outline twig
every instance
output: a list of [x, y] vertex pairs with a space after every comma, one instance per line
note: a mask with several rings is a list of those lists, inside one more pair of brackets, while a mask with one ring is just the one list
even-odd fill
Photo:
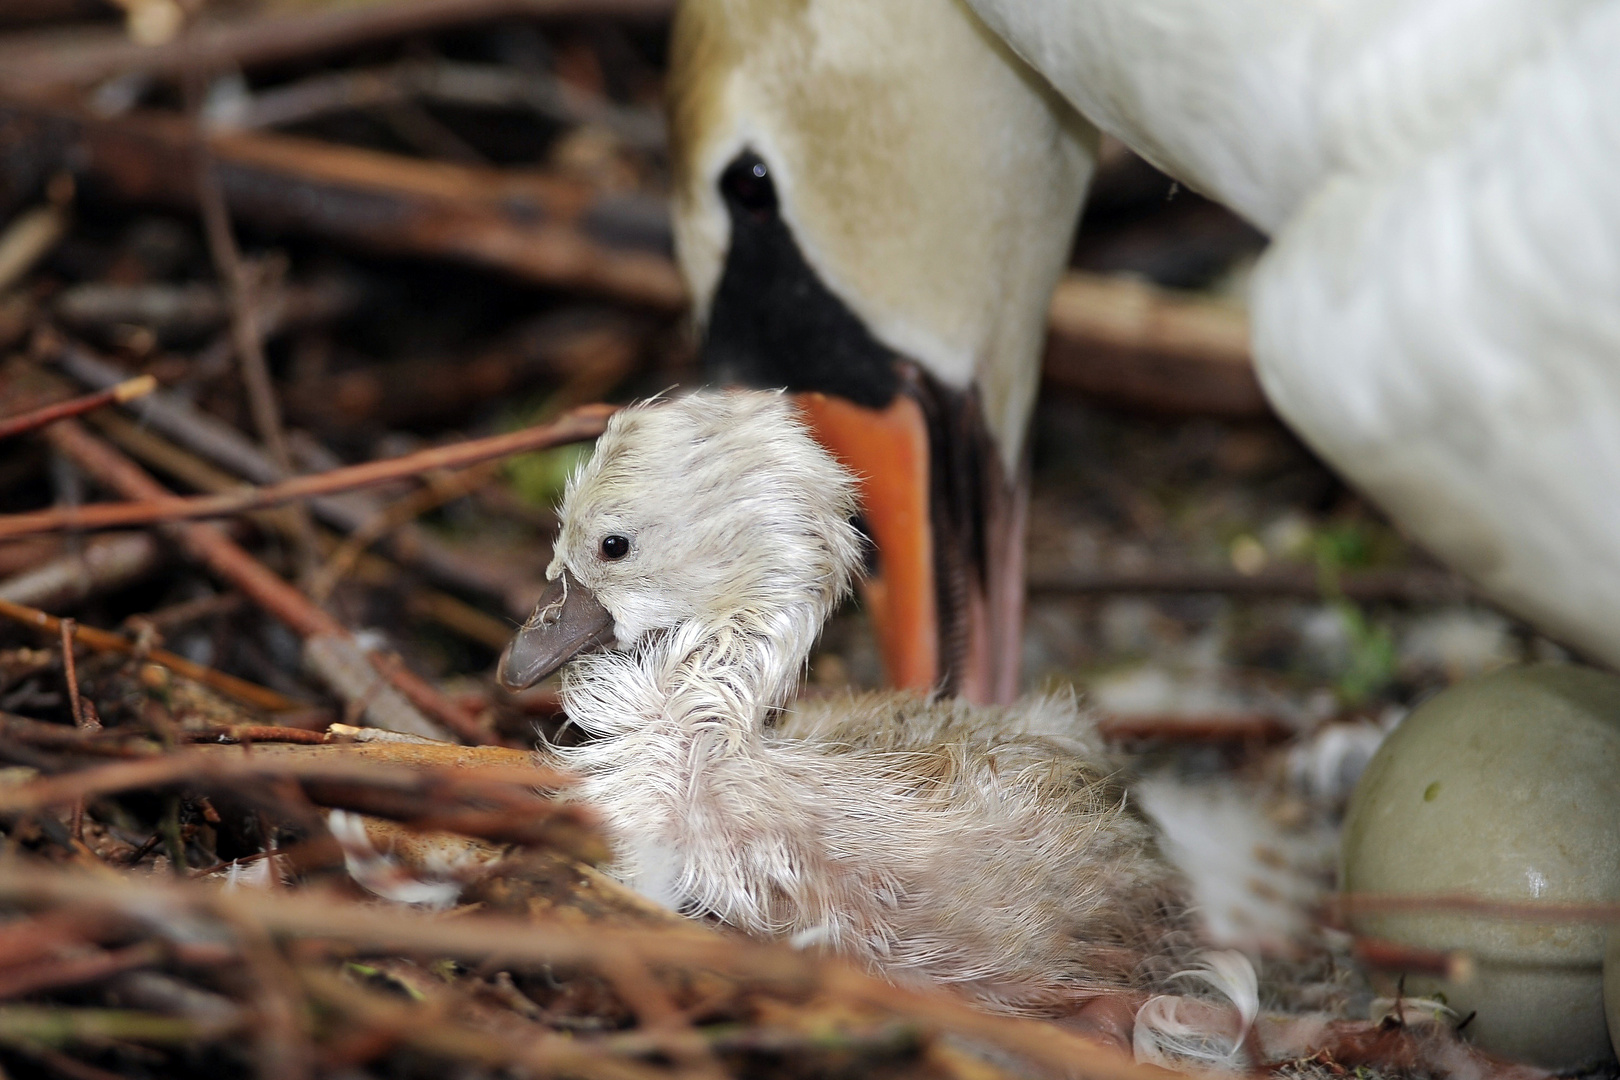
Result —
[[19, 415], [0, 420], [0, 440], [43, 427], [58, 420], [79, 415], [110, 404], [121, 404], [142, 397], [156, 389], [157, 383], [152, 375], [143, 375], [122, 382], [111, 388]]
[[448, 503], [465, 496], [495, 478], [497, 467], [487, 463], [454, 472], [442, 478], [426, 477], [430, 485], [392, 503], [373, 516], [333, 550], [308, 581], [308, 592], [316, 602], [324, 602], [343, 577], [350, 573], [367, 548], [406, 524]]
[[[237, 544], [217, 526], [186, 521], [177, 526], [177, 534], [185, 550], [303, 638], [307, 660], [344, 700], [368, 700], [368, 713], [379, 725], [439, 738], [440, 727], [417, 710], [424, 709], [462, 737], [481, 742], [488, 738], [478, 721], [413, 673], [366, 655], [343, 626]], [[50, 442], [98, 480], [134, 499], [165, 502], [176, 498], [130, 460], [85, 430], [78, 422], [69, 419], [48, 430]], [[394, 693], [375, 689], [377, 674], [368, 679], [358, 672], [370, 667], [390, 684]], [[298, 478], [288, 483], [297, 484], [311, 478]]]
[[268, 725], [230, 725], [197, 729], [188, 729], [181, 734], [184, 741], [256, 744], [270, 742], [279, 742], [309, 745], [322, 745], [329, 741], [324, 733], [303, 728]]
[[598, 963], [604, 978], [634, 1014], [644, 1032], [659, 1037], [663, 1044], [661, 1048], [672, 1057], [686, 1075], [721, 1080], [726, 1074], [708, 1043], [695, 1035], [688, 1019], [675, 1005], [666, 991], [652, 976], [642, 959], [630, 950], [624, 950], [617, 955], [607, 954]]
[[1296, 734], [1295, 729], [1278, 717], [1263, 715], [1151, 715], [1110, 715], [1099, 718], [1097, 725], [1098, 733], [1106, 740], [1113, 742], [1133, 742], [1158, 741], [1187, 744], [1198, 743], [1227, 743], [1270, 744], [1285, 741]]
[[[653, 971], [709, 971], [797, 997], [815, 990], [909, 1020], [927, 1030], [957, 1033], [982, 1040], [1056, 1075], [1097, 1077], [1101, 1080], [1148, 1080], [1159, 1073], [1132, 1065], [1120, 1052], [1099, 1046], [1049, 1023], [987, 1015], [942, 991], [899, 989], [837, 961], [817, 958], [779, 946], [741, 940], [691, 923], [672, 926], [616, 926], [613, 935], [582, 934], [573, 922], [539, 917], [527, 920], [473, 913], [453, 920], [433, 919], [395, 908], [349, 903], [305, 892], [270, 896], [243, 890], [226, 894], [192, 885], [112, 880], [14, 859], [0, 864], [0, 897], [31, 904], [144, 917], [157, 910], [192, 919], [210, 917], [252, 922], [272, 935], [347, 944], [363, 953], [457, 958], [475, 962], [498, 956], [502, 964], [599, 969], [628, 952]], [[413, 1008], [405, 1019], [427, 1032], [451, 1029], [422, 1022], [428, 1014]], [[598, 884], [609, 891], [620, 888], [604, 880]]]
[[[1142, 593], [1217, 593], [1235, 596], [1324, 598], [1323, 579], [1314, 567], [1272, 567], [1251, 575], [1218, 568], [1165, 568], [1142, 571], [1063, 572], [1032, 571], [1029, 586], [1031, 593], [1059, 595], [1096, 595]], [[1345, 571], [1337, 577], [1338, 594], [1359, 602], [1430, 603], [1460, 600], [1470, 595], [1465, 582], [1447, 571], [1414, 569]]]
[[[195, 140], [196, 158], [195, 190], [207, 244], [217, 274], [224, 284], [230, 312], [229, 328], [255, 428], [281, 478], [288, 478], [296, 473], [290, 454], [280, 406], [264, 352], [264, 337], [257, 300], [258, 287], [243, 262], [208, 140], [199, 137]], [[319, 557], [314, 527], [307, 505], [292, 510], [295, 540], [304, 574], [312, 573]], [[194, 124], [202, 87], [189, 79], [186, 91]]]
[[0, 543], [0, 573], [9, 578], [30, 572], [61, 552], [64, 546], [60, 537], [51, 537]]
[[163, 564], [164, 552], [157, 539], [147, 532], [104, 535], [90, 538], [79, 550], [68, 552], [32, 569], [0, 581], [0, 599], [43, 609], [58, 609], [78, 603], [101, 592], [113, 590], [145, 577]]
[[59, 626], [65, 678], [69, 695], [72, 717], [75, 727], [82, 731], [87, 729], [80, 696], [74, 657], [75, 623], [74, 619], [62, 619]]
[[1573, 903], [1501, 900], [1466, 894], [1407, 894], [1341, 893], [1328, 900], [1331, 909], [1341, 918], [1350, 914], [1376, 914], [1410, 912], [1438, 912], [1494, 919], [1552, 923], [1575, 923], [1620, 925], [1620, 902]]
[[373, 1033], [386, 1033], [391, 1039], [437, 1057], [476, 1062], [494, 1069], [517, 1068], [520, 1072], [546, 1076], [578, 1076], [594, 1080], [655, 1080], [666, 1073], [635, 1062], [604, 1055], [577, 1040], [540, 1028], [519, 1037], [486, 1025], [474, 1029], [449, 1021], [439, 1007], [406, 1004], [348, 983], [331, 974], [306, 967], [299, 972], [312, 996]]
[[[105, 434], [134, 456], [200, 490], [215, 493], [240, 491], [243, 485], [234, 478], [141, 427], [115, 416], [101, 416], [95, 421]], [[495, 618], [452, 595], [422, 586], [407, 593], [408, 610], [499, 652], [511, 638], [513, 622]], [[407, 523], [391, 531], [412, 530], [404, 543], [393, 545], [396, 554], [415, 550], [443, 570], [472, 562], [440, 546], [430, 537], [417, 549], [416, 540], [427, 535]], [[215, 597], [176, 606], [164, 619], [161, 612], [149, 617], [161, 626], [168, 622], [188, 620], [241, 604], [241, 594], [230, 594], [234, 599]], [[398, 582], [399, 567], [381, 557], [361, 552], [355, 567], [367, 584], [392, 585]], [[265, 510], [249, 516], [262, 527], [293, 539], [295, 524], [286, 520], [281, 510]], [[95, 537], [86, 545], [84, 559], [94, 571], [102, 562], [117, 563], [113, 553], [101, 557], [97, 545], [103, 541]], [[73, 582], [82, 578], [77, 560], [66, 555], [50, 566], [65, 564]], [[80, 593], [51, 593], [62, 598], [51, 603], [20, 598], [37, 606], [57, 606], [80, 597]], [[156, 544], [145, 534], [131, 534], [150, 545], [154, 562], [158, 555]], [[320, 535], [322, 544], [335, 553], [338, 543]], [[9, 597], [10, 583], [0, 583], [0, 597]], [[34, 575], [13, 579], [21, 589]], [[456, 576], [458, 585], [469, 587], [466, 575]], [[103, 581], [100, 575], [92, 573], [91, 583]], [[481, 576], [471, 587], [486, 584]], [[108, 580], [127, 580], [120, 576], [110, 576]], [[311, 596], [320, 595], [312, 583]], [[46, 567], [37, 576], [45, 579]]]
[[[286, 135], [246, 132], [212, 132], [204, 139], [217, 166], [226, 201], [238, 221], [314, 233], [329, 242], [346, 241], [377, 251], [425, 255], [484, 265], [537, 283], [595, 292], [673, 314], [685, 304], [684, 284], [669, 256], [668, 212], [656, 201], [604, 193], [581, 181], [560, 176], [427, 161]], [[10, 130], [25, 144], [14, 153], [43, 155], [62, 145], [107, 192], [127, 200], [195, 207], [197, 132], [183, 120], [155, 110], [134, 111], [110, 120], [81, 110], [36, 99], [0, 100], [0, 131]], [[31, 151], [24, 148], [30, 131], [41, 143]]]
[[[229, 308], [219, 286], [199, 282], [179, 285], [157, 282], [131, 284], [84, 282], [63, 290], [50, 305], [56, 318], [76, 332], [105, 333], [120, 325], [136, 324], [151, 330], [160, 341], [208, 335], [229, 324]], [[260, 334], [267, 340], [275, 333], [293, 327], [330, 322], [353, 310], [360, 293], [352, 281], [336, 276], [324, 276], [302, 285], [283, 282], [255, 297]], [[232, 350], [228, 333], [223, 348]], [[196, 367], [208, 367], [209, 363], [200, 360]]]
[[556, 421], [510, 433], [423, 450], [396, 458], [344, 467], [318, 474], [294, 477], [281, 483], [224, 494], [186, 497], [153, 493], [136, 502], [57, 508], [29, 513], [0, 516], [0, 538], [63, 530], [81, 530], [225, 516], [320, 496], [397, 481], [438, 469], [454, 469], [534, 450], [590, 439], [600, 434], [616, 407], [601, 404], [578, 407]]
[[[138, 410], [145, 424], [236, 474], [263, 484], [279, 479], [269, 458], [239, 431], [203, 413], [176, 395], [160, 390], [139, 403]], [[514, 617], [526, 617], [539, 590], [523, 588], [505, 568], [490, 561], [468, 558], [422, 528], [407, 524], [390, 537], [386, 546], [391, 557], [440, 583], [499, 598]], [[237, 491], [241, 485], [212, 471], [208, 465], [111, 414], [96, 414], [91, 418], [110, 432], [126, 449], [205, 492]], [[316, 497], [310, 503], [317, 516], [345, 532], [352, 532], [382, 508], [382, 503], [362, 491], [339, 496]], [[119, 369], [76, 343], [56, 343], [56, 360], [76, 379], [92, 386], [108, 386], [123, 378]]]
[[313, 1074], [315, 1051], [300, 1005], [299, 987], [296, 977], [262, 925], [224, 908], [220, 914], [233, 931], [239, 945], [245, 968], [251, 977], [256, 1000], [254, 1040], [256, 1044], [255, 1063], [262, 1080], [300, 1080]]
[[33, 208], [18, 216], [0, 236], [0, 294], [9, 289], [18, 281], [66, 235], [68, 224], [68, 215], [65, 209], [55, 204]]
[[274, 792], [276, 784], [291, 780], [308, 803], [412, 823], [417, 828], [453, 832], [498, 843], [545, 847], [587, 858], [602, 858], [604, 851], [594, 831], [592, 811], [579, 804], [536, 796], [536, 789], [556, 789], [570, 782], [569, 776], [529, 763], [448, 767], [437, 765], [411, 767], [358, 754], [354, 747], [281, 745], [271, 754], [265, 744], [254, 748], [206, 746], [107, 764], [0, 788], [0, 813], [31, 812], [129, 791], [188, 786], [245, 797], [258, 784], [261, 795]]
[[31, 965], [25, 968], [10, 967], [0, 971], [0, 999], [14, 998], [39, 991], [100, 981], [124, 972], [153, 965], [162, 959], [164, 950], [157, 942], [141, 942], [116, 951], [98, 950], [91, 954], [64, 958], [51, 963]]
[[1070, 271], [1057, 286], [1050, 309], [1044, 375], [1046, 385], [1157, 412], [1242, 418], [1268, 415], [1270, 411], [1250, 362], [1248, 321], [1242, 308], [1120, 277]]
[[[239, 491], [244, 486], [234, 478], [137, 425], [116, 416], [101, 415], [94, 421], [111, 439], [134, 456], [200, 490], [214, 493]], [[510, 640], [513, 623], [492, 617], [454, 596], [425, 587], [412, 590], [407, 596], [408, 609], [498, 652]], [[410, 532], [403, 542], [392, 545], [395, 553], [416, 551], [442, 570], [473, 564], [441, 546], [427, 534], [407, 523], [399, 528]], [[392, 585], [398, 582], [398, 567], [379, 556], [362, 553], [356, 567], [368, 583]], [[266, 510], [249, 516], [262, 527], [293, 539], [296, 525], [286, 520], [281, 510]], [[37, 606], [58, 606], [78, 597], [76, 592], [52, 603], [8, 596], [9, 582], [0, 585], [0, 596], [33, 603]], [[104, 542], [95, 537], [86, 546], [84, 559], [93, 568], [100, 566], [97, 544]], [[195, 617], [180, 604], [172, 614], [178, 619]], [[152, 559], [157, 559], [156, 544], [145, 534], [132, 534], [152, 546]], [[225, 603], [221, 597], [196, 602], [198, 612], [215, 601]], [[462, 587], [469, 587], [466, 574], [452, 575]], [[475, 589], [486, 582], [480, 577], [469, 585]], [[57, 561], [78, 567], [70, 556]], [[337, 543], [318, 538], [334, 551]], [[71, 581], [83, 576], [72, 568]], [[17, 579], [19, 589], [25, 583], [22, 577]], [[241, 595], [233, 594], [239, 606]]]
[[[566, 314], [549, 316], [527, 325], [476, 352], [400, 359], [345, 368], [342, 372], [291, 381], [283, 395], [289, 412], [323, 428], [344, 428], [357, 424], [410, 428], [428, 421], [458, 420], [491, 400], [518, 393], [531, 382], [573, 382], [584, 372], [618, 373], [618, 382], [644, 357], [649, 330], [646, 320], [595, 311], [583, 315], [576, 309]], [[610, 386], [566, 403], [571, 406], [604, 399]]]
[[165, 632], [206, 619], [235, 613], [243, 607], [244, 599], [239, 592], [223, 592], [201, 596], [195, 599], [178, 603], [126, 620], [127, 626], [137, 617], [142, 626]]
[[[484, 488], [497, 473], [499, 464], [490, 462], [445, 474], [429, 472], [423, 476], [429, 486], [379, 510], [352, 532], [350, 538], [336, 549], [310, 581], [309, 592], [319, 602], [324, 600], [342, 577], [351, 571], [367, 547], [439, 506]], [[636, 356], [635, 346], [618, 334], [609, 334], [592, 350], [594, 362], [581, 365], [548, 399], [547, 413], [553, 415], [569, 407], [576, 410], [610, 392], [627, 374]], [[498, 642], [494, 647], [502, 648], [511, 631], [504, 627], [493, 640], [486, 632], [477, 636], [482, 640]], [[455, 601], [441, 602], [434, 605], [434, 611], [446, 612]], [[467, 611], [455, 611], [459, 624], [468, 625]]]
[[284, 127], [335, 112], [394, 105], [417, 97], [465, 108], [522, 108], [550, 120], [571, 124], [594, 124], [611, 131], [631, 147], [651, 151], [662, 149], [668, 141], [662, 118], [653, 110], [624, 108], [545, 73], [438, 59], [431, 62], [406, 61], [383, 68], [324, 72], [292, 84], [257, 92], [245, 109], [210, 120], [220, 127], [250, 129]]
[[230, 311], [230, 329], [248, 398], [250, 410], [261, 441], [284, 476], [292, 476], [294, 471], [277, 398], [265, 358], [252, 281], [241, 257], [207, 141], [198, 140], [196, 190], [205, 235], [216, 272], [224, 284]]
[[125, 758], [149, 756], [160, 751], [158, 744], [141, 736], [117, 729], [93, 733], [62, 724], [35, 720], [0, 712], [0, 737], [24, 745], [72, 750], [79, 754]]
[[182, 1044], [220, 1036], [226, 1033], [215, 1026], [202, 1024], [192, 1019], [124, 1010], [17, 1005], [0, 1007], [0, 1042], [11, 1044], [20, 1041], [51, 1043], [86, 1040], [121, 1040], [165, 1044]]
[[1398, 942], [1358, 936], [1353, 942], [1352, 953], [1357, 962], [1365, 968], [1381, 971], [1428, 975], [1454, 982], [1463, 982], [1472, 977], [1475, 967], [1472, 957], [1464, 951], [1426, 949]]
[[[513, 636], [513, 624], [494, 617], [474, 606], [448, 594], [429, 589], [421, 588], [409, 591], [406, 596], [406, 611], [414, 616], [430, 620], [467, 638], [497, 652], [503, 649]], [[362, 569], [368, 564], [362, 559]]]
[[613, 935], [582, 934], [574, 922], [537, 918], [528, 921], [474, 913], [453, 920], [433, 919], [395, 908], [343, 903], [306, 893], [269, 896], [242, 890], [227, 894], [155, 881], [108, 880], [25, 861], [0, 862], [0, 896], [38, 904], [74, 905], [140, 914], [156, 910], [200, 913], [227, 906], [276, 934], [346, 943], [365, 952], [479, 960], [494, 956], [509, 964], [594, 968], [628, 949], [654, 970], [685, 967], [716, 972], [801, 995], [814, 988], [909, 1019], [928, 1029], [964, 1034], [989, 1043], [1060, 1076], [1082, 1075], [1097, 1080], [1152, 1080], [1163, 1072], [1133, 1065], [1123, 1053], [1089, 1041], [1052, 1023], [988, 1015], [943, 991], [903, 989], [881, 981], [839, 961], [818, 958], [780, 946], [747, 941], [693, 924], [672, 928], [615, 927]]
[[0, 969], [11, 969], [28, 965], [58, 953], [101, 941], [123, 929], [113, 921], [101, 921], [82, 911], [75, 912], [57, 909], [31, 917], [14, 919], [0, 926]]
[[[205, 684], [248, 705], [274, 712], [287, 711], [302, 708], [302, 704], [268, 689], [202, 665], [161, 649], [153, 649], [141, 654], [143, 658], [186, 678]], [[73, 639], [97, 651], [136, 655], [136, 644], [117, 634], [81, 625], [75, 625]], [[0, 599], [0, 617], [31, 626], [47, 634], [55, 635], [61, 632], [61, 620], [37, 609]]]
[[577, 925], [556, 921], [472, 915], [452, 920], [436, 919], [398, 908], [347, 903], [309, 890], [263, 897], [243, 890], [229, 894], [171, 883], [65, 871], [14, 858], [0, 860], [0, 897], [28, 903], [83, 906], [144, 918], [154, 911], [205, 913], [223, 905], [279, 934], [342, 942], [380, 954], [441, 956], [478, 959], [493, 955], [512, 963], [592, 966], [604, 949], [631, 948], [651, 964], [687, 964], [781, 986], [803, 988], [812, 984], [816, 960], [783, 947], [762, 946], [709, 931], [694, 922], [675, 930], [617, 926], [611, 940], [600, 934], [581, 934]]
[[82, 29], [72, 42], [21, 34], [0, 41], [0, 72], [7, 84], [30, 90], [65, 83], [86, 86], [120, 75], [136, 73], [171, 77], [292, 61], [307, 62], [314, 57], [375, 41], [429, 32], [445, 27], [512, 17], [599, 15], [662, 17], [673, 7], [671, 0], [400, 0], [387, 4], [275, 13], [239, 19], [197, 23], [185, 38], [160, 47], [135, 44], [119, 31], [97, 37]]
[[[74, 619], [62, 619], [60, 626], [60, 635], [65, 679], [68, 691], [72, 718], [76, 729], [82, 732], [100, 731], [101, 725], [95, 722], [93, 727], [86, 714], [78, 682], [74, 654]], [[74, 839], [83, 842], [83, 799], [74, 801], [70, 829]]]
[[[146, 465], [174, 477], [182, 483], [199, 491], [214, 493], [242, 491], [246, 486], [241, 480], [213, 466], [155, 434], [144, 425], [131, 421], [119, 414], [101, 413], [89, 417], [90, 423], [120, 447]], [[299, 526], [286, 507], [248, 513], [247, 518], [261, 529], [276, 533], [293, 542], [297, 542]]]

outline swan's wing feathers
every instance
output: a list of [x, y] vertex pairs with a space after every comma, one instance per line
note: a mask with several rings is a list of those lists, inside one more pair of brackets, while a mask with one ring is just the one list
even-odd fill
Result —
[[1620, 64], [1620, 4], [1592, 6], [1557, 45], [1506, 78], [1499, 97], [1454, 136], [1391, 171], [1345, 172], [1323, 186], [1263, 258], [1253, 296], [1257, 363], [1272, 402], [1312, 445], [1439, 555], [1516, 611], [1610, 662], [1620, 660], [1620, 507], [1613, 494], [1620, 489], [1620, 192], [1611, 179], [1620, 157]]

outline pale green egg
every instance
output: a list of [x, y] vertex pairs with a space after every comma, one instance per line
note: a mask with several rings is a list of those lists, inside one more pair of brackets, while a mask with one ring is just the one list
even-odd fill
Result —
[[[1341, 858], [1341, 887], [1348, 893], [1448, 894], [1527, 905], [1600, 903], [1620, 899], [1620, 678], [1581, 667], [1548, 665], [1510, 669], [1454, 686], [1416, 709], [1385, 741], [1358, 784], [1347, 815]], [[1489, 918], [1476, 914], [1400, 913], [1353, 915], [1355, 933], [1435, 950], [1464, 950], [1475, 961], [1473, 977], [1457, 984], [1413, 976], [1405, 981], [1408, 994], [1442, 993], [1459, 1015], [1477, 1014], [1466, 1031], [1480, 1047], [1558, 1070], [1597, 1063], [1612, 1055], [1604, 1017], [1603, 974], [1606, 926], [1571, 921]]]

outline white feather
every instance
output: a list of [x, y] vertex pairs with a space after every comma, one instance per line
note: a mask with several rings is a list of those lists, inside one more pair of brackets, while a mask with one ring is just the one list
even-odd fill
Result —
[[1258, 979], [1252, 963], [1241, 953], [1233, 951], [1210, 951], [1203, 954], [1199, 965], [1174, 974], [1173, 979], [1189, 979], [1204, 983], [1226, 1003], [1224, 1008], [1202, 999], [1160, 994], [1149, 999], [1137, 1012], [1133, 1034], [1133, 1050], [1137, 1062], [1175, 1069], [1188, 1062], [1236, 1070], [1254, 1065], [1246, 1051], [1246, 1039], [1259, 1013]]
[[328, 828], [342, 851], [346, 868], [352, 879], [373, 894], [392, 901], [441, 909], [454, 906], [463, 887], [460, 881], [425, 879], [377, 850], [367, 834], [362, 816], [341, 810], [331, 810], [327, 819]]

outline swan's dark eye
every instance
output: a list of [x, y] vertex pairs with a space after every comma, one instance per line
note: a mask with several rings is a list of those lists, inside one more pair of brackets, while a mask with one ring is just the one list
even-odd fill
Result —
[[721, 192], [728, 201], [757, 218], [766, 218], [775, 214], [778, 207], [777, 194], [767, 166], [759, 156], [750, 151], [745, 151], [732, 161], [721, 176], [719, 184]]
[[630, 542], [625, 536], [614, 534], [603, 538], [600, 545], [602, 556], [610, 560], [617, 560], [622, 558], [629, 552]]

